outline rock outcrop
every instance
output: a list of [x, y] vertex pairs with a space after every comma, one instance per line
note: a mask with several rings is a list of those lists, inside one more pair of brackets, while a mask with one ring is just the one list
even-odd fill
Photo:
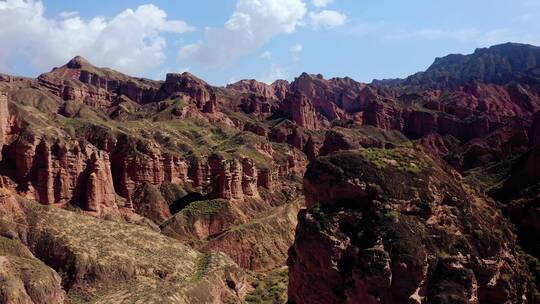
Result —
[[114, 188], [110, 162], [107, 154], [88, 144], [74, 143], [49, 143], [48, 139], [41, 139], [32, 137], [27, 139], [20, 138], [8, 146], [3, 161], [4, 167], [10, 170], [12, 179], [19, 185], [21, 193], [30, 198], [35, 199], [43, 204], [58, 204], [63, 205], [70, 202], [77, 204], [86, 210], [99, 213], [116, 211], [116, 196]]
[[277, 100], [283, 100], [285, 97], [288, 90], [289, 84], [287, 81], [282, 80], [278, 80], [271, 84], [263, 83], [253, 79], [248, 80], [242, 80], [232, 84], [227, 85], [226, 89], [229, 89], [244, 93], [253, 93], [253, 94]]
[[302, 92], [312, 102], [315, 109], [331, 121], [335, 119], [345, 119], [349, 116], [345, 112], [355, 112], [358, 110], [357, 99], [359, 92], [363, 89], [365, 85], [357, 82], [349, 78], [335, 78], [327, 80], [321, 75], [311, 75], [304, 73], [292, 82], [289, 90]]
[[288, 94], [281, 107], [281, 111], [286, 113], [290, 113], [292, 121], [293, 121], [300, 126], [305, 128], [309, 130], [314, 130], [318, 129], [319, 125], [319, 121], [315, 111], [314, 107], [305, 95], [298, 91]]
[[246, 197], [259, 197], [257, 186], [259, 183], [257, 169], [252, 160], [245, 158], [243, 160], [233, 159], [232, 161], [228, 161], [222, 156], [216, 155], [209, 158], [210, 176], [213, 191], [211, 195], [215, 198], [236, 199], [243, 199]]
[[20, 241], [10, 239], [0, 236], [0, 280], [2, 283], [0, 286], [0, 301], [3, 303], [35, 303], [39, 304], [54, 303], [63, 303], [66, 296], [61, 284], [61, 278], [55, 271], [36, 258]]
[[360, 152], [344, 152], [317, 159], [309, 165], [304, 182], [308, 209], [300, 212], [295, 241], [289, 253], [289, 302], [294, 303], [532, 303], [537, 301], [534, 284], [529, 276], [511, 229], [497, 210], [494, 203], [465, 188], [451, 171], [442, 167], [421, 152], [408, 148], [393, 150], [364, 150]]
[[195, 103], [198, 109], [206, 113], [215, 113], [217, 104], [216, 96], [212, 88], [207, 84], [205, 82], [189, 73], [186, 72], [181, 74], [167, 74], [166, 81], [161, 87], [159, 93], [159, 100], [162, 100], [170, 96], [175, 93], [183, 93], [190, 97]]
[[87, 170], [89, 175], [87, 180], [85, 196], [86, 200], [86, 204], [82, 208], [86, 210], [101, 213], [102, 209], [114, 209], [117, 207], [116, 202], [116, 194], [113, 185], [113, 180], [111, 172], [109, 159], [107, 154], [95, 152], [91, 154]]
[[156, 98], [159, 87], [159, 82], [143, 79], [131, 77], [109, 69], [96, 67], [91, 64], [84, 58], [77, 56], [63, 66], [52, 70], [51, 72], [43, 74], [38, 77], [39, 84], [57, 96], [65, 100], [80, 100], [91, 106], [100, 108], [106, 108], [110, 106], [116, 96], [124, 95], [137, 103], [142, 104], [153, 102]]
[[10, 130], [9, 131], [9, 126], [10, 116], [8, 106], [8, 94], [4, 92], [0, 91], [0, 146], [2, 146], [7, 142], [6, 138]]

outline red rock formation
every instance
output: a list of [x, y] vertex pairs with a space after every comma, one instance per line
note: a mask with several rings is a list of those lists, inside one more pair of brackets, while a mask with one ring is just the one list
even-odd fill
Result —
[[[0, 91], [0, 147], [2, 147], [5, 143], [6, 145], [6, 138], [8, 134], [9, 130], [9, 126], [10, 116], [8, 106], [8, 97], [7, 93]], [[1, 161], [1, 157], [0, 155], [0, 159]]]
[[227, 85], [226, 88], [237, 91], [243, 93], [250, 93], [267, 98], [282, 100], [285, 96], [286, 92], [288, 88], [288, 81], [277, 81], [270, 85], [258, 81], [253, 79], [249, 80], [242, 80], [232, 84]]
[[189, 168], [188, 169], [188, 174], [189, 178], [193, 181], [193, 185], [196, 187], [199, 187], [203, 185], [208, 183], [207, 177], [207, 173], [210, 171], [207, 163], [203, 162], [202, 158], [197, 157], [195, 157], [191, 159]]
[[100, 152], [93, 152], [91, 155], [87, 170], [89, 174], [86, 186], [86, 194], [85, 192], [86, 203], [82, 208], [88, 211], [92, 211], [102, 213], [104, 209], [114, 210], [117, 208], [116, 201], [116, 194], [114, 190], [112, 172], [111, 174], [109, 158], [108, 154]]
[[262, 126], [251, 123], [248, 123], [244, 125], [244, 131], [248, 131], [258, 135], [260, 136], [267, 137], [268, 135], [268, 130]]
[[188, 163], [177, 156], [169, 155], [171, 154], [166, 154], [163, 161], [164, 173], [164, 181], [179, 184], [184, 183], [189, 180], [188, 173]]
[[167, 75], [165, 83], [161, 86], [158, 97], [160, 101], [170, 96], [175, 93], [183, 93], [191, 98], [198, 109], [206, 113], [214, 113], [216, 110], [217, 103], [215, 94], [212, 88], [205, 82], [189, 73], [186, 72], [181, 74], [175, 74], [171, 73]]
[[277, 177], [277, 173], [272, 169], [274, 168], [261, 168], [258, 174], [257, 186], [262, 187], [272, 191], [275, 189], [277, 181], [276, 182]]
[[403, 130], [404, 122], [402, 116], [402, 110], [394, 105], [377, 98], [378, 99], [369, 100], [363, 113], [363, 123], [366, 125], [371, 125], [384, 130], [388, 130], [392, 129]]
[[131, 146], [124, 146], [121, 142], [115, 149], [115, 151], [112, 155], [112, 159], [113, 165], [112, 169], [114, 173], [115, 184], [120, 195], [130, 199], [135, 188], [142, 183], [147, 182], [159, 186], [164, 180], [165, 173], [161, 161], [162, 160], [161, 153], [157, 146], [150, 144], [144, 147], [145, 151], [133, 151]]
[[[311, 162], [305, 177], [306, 200], [308, 209], [300, 211], [295, 241], [289, 253], [289, 302], [297, 303], [437, 303], [451, 298], [451, 302], [470, 303], [528, 303], [536, 301], [531, 280], [527, 275], [509, 225], [505, 224], [494, 203], [462, 188], [461, 184], [447, 171], [421, 153], [400, 148], [395, 159], [388, 153], [380, 159], [365, 157], [358, 152], [339, 153]], [[399, 167], [406, 164], [415, 170]], [[385, 165], [377, 165], [377, 161], [386, 161]], [[492, 228], [500, 229], [500, 234]]]
[[244, 158], [242, 161], [242, 169], [243, 173], [242, 178], [242, 191], [245, 196], [254, 197], [259, 197], [259, 194], [257, 186], [258, 184], [258, 171], [253, 161], [248, 158]]
[[281, 107], [281, 111], [291, 114], [292, 121], [293, 121], [300, 126], [305, 128], [309, 130], [314, 130], [318, 129], [319, 125], [317, 115], [314, 108], [312, 104], [305, 95], [298, 91], [288, 94], [286, 98]]
[[132, 198], [133, 209], [137, 214], [142, 215], [152, 220], [157, 223], [161, 223], [171, 217], [171, 213], [168, 205], [158, 189], [150, 183], [144, 183], [137, 187]]
[[360, 148], [360, 146], [356, 139], [339, 128], [334, 128], [331, 130], [326, 132], [323, 145], [320, 151], [321, 155], [326, 155], [333, 152], [344, 150], [349, 150], [356, 149]]
[[219, 197], [227, 199], [231, 199], [233, 197], [231, 191], [231, 180], [232, 182], [231, 166], [223, 156], [212, 156], [209, 160], [210, 171], [212, 179], [211, 182], [213, 194], [214, 197]]
[[290, 86], [289, 82], [285, 80], [275, 80], [271, 85], [273, 89], [276, 99], [281, 100], [285, 99], [286, 95], [289, 90]]
[[310, 75], [303, 72], [290, 86], [290, 90], [294, 91], [298, 90], [305, 94], [312, 103], [318, 112], [325, 116], [328, 120], [341, 119], [347, 119], [346, 111], [353, 112], [357, 110], [356, 99], [359, 93], [365, 85], [348, 78], [334, 78], [329, 80], [325, 80], [322, 75]]
[[83, 209], [100, 213], [105, 210], [112, 211], [116, 210], [116, 199], [112, 179], [111, 166], [107, 154], [98, 150], [94, 147], [89, 145], [72, 144], [70, 145], [58, 143], [51, 145], [46, 139], [40, 140], [34, 137], [27, 140], [19, 140], [8, 146], [5, 161], [12, 164], [14, 173], [13, 178], [20, 186], [24, 194], [30, 198], [34, 198], [43, 204], [65, 204], [71, 201], [78, 203]]
[[273, 101], [267, 98], [258, 95], [252, 94], [242, 99], [242, 103], [241, 107], [244, 112], [249, 114], [253, 114], [263, 119], [268, 117], [272, 115], [272, 111], [274, 106]]
[[439, 134], [435, 133], [431, 133], [421, 138], [420, 142], [430, 153], [431, 154], [442, 158], [448, 154], [449, 150], [444, 140]]
[[426, 135], [432, 132], [437, 129], [437, 114], [427, 111], [412, 111], [407, 116], [405, 124], [405, 133], [413, 138], [418, 138]]
[[130, 77], [115, 71], [108, 69], [102, 69], [95, 67], [82, 57], [75, 57], [65, 65], [54, 69], [50, 72], [39, 76], [38, 80], [39, 84], [54, 94], [66, 100], [79, 100], [91, 106], [99, 108], [106, 108], [110, 107], [114, 96], [124, 95], [137, 103], [142, 104], [155, 101], [159, 87], [159, 83], [154, 81]]
[[[212, 196], [216, 198], [233, 199], [238, 200], [250, 197], [259, 197], [257, 186], [259, 183], [258, 171], [253, 161], [247, 158], [241, 160], [235, 159], [228, 161], [222, 156], [214, 155], [209, 158], [209, 163], [211, 178], [212, 191]], [[267, 181], [261, 181], [260, 183], [268, 187]], [[263, 180], [267, 177], [263, 175]]]

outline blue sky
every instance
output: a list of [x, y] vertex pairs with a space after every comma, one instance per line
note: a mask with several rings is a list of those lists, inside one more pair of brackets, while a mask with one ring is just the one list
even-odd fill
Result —
[[323, 74], [326, 78], [348, 76], [367, 83], [373, 79], [403, 77], [427, 68], [435, 58], [451, 53], [470, 53], [476, 48], [511, 41], [540, 45], [540, 0], [486, 0], [464, 1], [412, 0], [408, 1], [370, 0], [205, 0], [148, 1], [104, 0], [83, 1], [62, 0], [39, 1], [9, 0], [0, 2], [0, 72], [29, 76], [35, 76], [65, 62], [79, 53], [97, 65], [111, 67], [127, 73], [157, 79], [164, 78], [165, 73], [188, 71], [215, 85], [221, 85], [248, 77], [270, 82], [278, 78], [292, 79], [303, 72]]

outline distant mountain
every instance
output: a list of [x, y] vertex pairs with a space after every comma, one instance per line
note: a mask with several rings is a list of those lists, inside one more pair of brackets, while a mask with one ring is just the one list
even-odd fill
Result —
[[373, 85], [398, 86], [419, 86], [425, 88], [440, 88], [447, 87], [454, 88], [468, 83], [474, 81], [503, 85], [513, 81], [530, 82], [536, 83], [540, 82], [540, 47], [525, 44], [511, 43], [507, 43], [486, 48], [477, 49], [474, 53], [469, 55], [453, 54], [440, 58], [436, 58], [435, 62], [424, 72], [418, 73], [401, 80], [392, 79], [390, 80], [374, 80]]

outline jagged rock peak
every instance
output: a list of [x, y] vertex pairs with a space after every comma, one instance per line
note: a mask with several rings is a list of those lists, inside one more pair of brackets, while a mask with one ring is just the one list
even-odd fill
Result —
[[304, 72], [296, 79], [319, 79], [323, 80], [325, 79], [323, 75], [321, 74], [310, 74], [306, 72]]
[[276, 80], [271, 84], [272, 86], [283, 85], [288, 86], [290, 84], [289, 81], [283, 79], [279, 79], [277, 80]]
[[203, 83], [205, 84], [207, 83], [203, 80], [188, 72], [184, 72], [182, 73], [167, 73], [166, 76], [166, 81], [164, 82], [170, 83], [179, 82], [183, 80], [188, 80], [199, 83]]
[[81, 56], [76, 56], [68, 62], [67, 65], [68, 68], [77, 69], [87, 66], [92, 66], [92, 65], [88, 60]]

